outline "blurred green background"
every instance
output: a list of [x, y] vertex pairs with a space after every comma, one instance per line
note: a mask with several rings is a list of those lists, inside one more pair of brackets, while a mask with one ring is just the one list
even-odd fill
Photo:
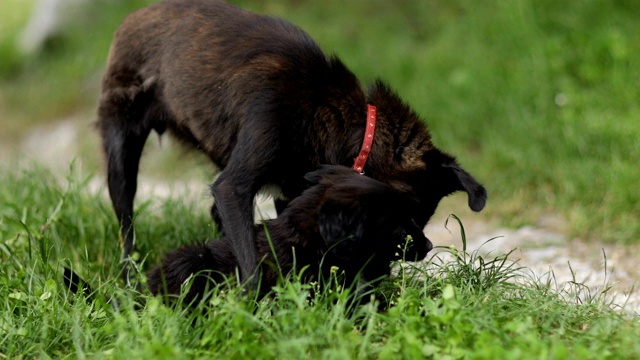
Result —
[[[593, 0], [571, 1], [533, 0], [493, 1], [461, 0], [352, 0], [348, 1], [324, 0], [231, 1], [248, 9], [285, 18], [309, 32], [328, 53], [337, 53], [364, 83], [379, 77], [389, 82], [430, 125], [436, 145], [458, 156], [461, 164], [487, 186], [490, 198], [484, 216], [511, 226], [534, 223], [543, 216], [561, 218], [570, 237], [621, 243], [637, 243], [640, 238], [640, 89], [640, 0]], [[91, 127], [111, 36], [127, 13], [154, 1], [132, 0], [104, 0], [78, 1], [65, 12], [66, 21], [36, 52], [21, 53], [16, 42], [27, 22], [34, 2], [25, 0], [0, 0], [0, 157], [3, 162], [40, 152], [46, 161], [56, 162], [58, 141], [69, 143], [71, 156], [79, 158], [86, 173], [101, 173], [100, 153], [97, 136]], [[177, 179], [193, 176], [193, 167], [208, 168], [206, 161], [196, 156], [185, 162], [183, 149], [157, 153], [149, 150], [142, 169], [155, 176]]]

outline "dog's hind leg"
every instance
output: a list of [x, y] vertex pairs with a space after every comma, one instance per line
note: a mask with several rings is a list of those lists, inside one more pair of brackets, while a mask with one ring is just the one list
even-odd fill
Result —
[[145, 142], [152, 128], [146, 116], [149, 104], [144, 93], [143, 86], [117, 87], [109, 89], [106, 85], [100, 102], [98, 124], [101, 135], [107, 164], [107, 180], [110, 197], [117, 217], [121, 227], [121, 245], [123, 249], [123, 277], [126, 284], [130, 285], [134, 269], [130, 262], [130, 258], [135, 246], [134, 242], [135, 236], [133, 224], [133, 203], [137, 187], [137, 178], [140, 159]]
[[214, 224], [216, 232], [215, 233], [215, 238], [220, 238], [224, 236], [224, 235], [221, 218], [220, 215], [219, 210], [216, 203], [214, 202], [211, 207], [210, 210], [210, 214]]

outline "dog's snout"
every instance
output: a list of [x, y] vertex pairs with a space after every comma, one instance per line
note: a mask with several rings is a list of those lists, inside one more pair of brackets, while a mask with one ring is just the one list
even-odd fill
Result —
[[433, 243], [428, 239], [424, 233], [424, 229], [418, 225], [415, 219], [416, 218], [411, 218], [411, 223], [416, 229], [420, 230], [421, 237], [423, 238], [425, 246], [425, 254], [424, 254], [426, 257], [426, 253], [430, 252], [433, 248]]
[[426, 243], [426, 253], [430, 252], [433, 248], [433, 244], [429, 239], [425, 237]]

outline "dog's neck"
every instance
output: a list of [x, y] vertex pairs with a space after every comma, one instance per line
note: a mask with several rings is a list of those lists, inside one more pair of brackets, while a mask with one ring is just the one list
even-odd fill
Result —
[[[377, 115], [376, 136], [368, 162], [370, 170], [367, 174], [388, 184], [388, 179], [384, 178], [385, 175], [392, 174], [397, 177], [401, 173], [408, 173], [425, 168], [426, 164], [421, 160], [424, 153], [435, 148], [426, 124], [411, 107], [402, 100], [387, 84], [379, 80], [371, 85], [368, 89], [366, 98], [367, 102], [377, 107]], [[376, 142], [383, 145], [376, 147]]]

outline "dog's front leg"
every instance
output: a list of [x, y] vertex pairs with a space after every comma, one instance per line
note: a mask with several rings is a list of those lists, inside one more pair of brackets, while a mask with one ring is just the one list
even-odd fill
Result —
[[240, 269], [241, 281], [248, 286], [248, 290], [253, 291], [257, 291], [259, 286], [259, 280], [257, 274], [257, 267], [258, 263], [257, 250], [255, 246], [255, 230], [253, 224], [253, 200], [256, 193], [241, 184], [234, 183], [233, 179], [225, 170], [214, 183], [211, 188], [225, 236], [229, 239], [232, 247], [232, 252], [238, 261]]
[[264, 185], [277, 179], [280, 168], [277, 163], [278, 159], [287, 158], [279, 151], [277, 127], [270, 118], [253, 114], [257, 117], [239, 122], [246, 125], [238, 134], [236, 142], [228, 162], [218, 178], [211, 187], [211, 191], [214, 198], [224, 235], [229, 241], [240, 268], [241, 281], [247, 286], [247, 290], [258, 292], [260, 283], [257, 251], [255, 243], [256, 239], [254, 223], [254, 199], [256, 194]]

